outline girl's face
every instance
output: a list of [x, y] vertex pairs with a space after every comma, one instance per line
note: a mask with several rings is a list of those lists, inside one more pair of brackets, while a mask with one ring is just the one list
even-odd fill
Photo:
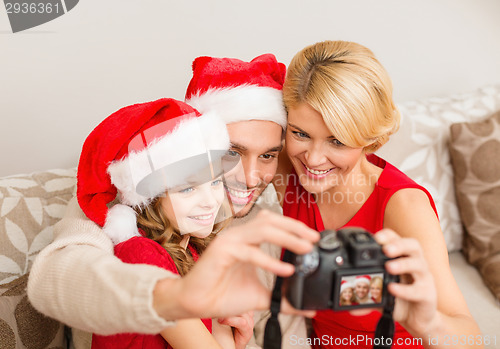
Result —
[[353, 291], [352, 288], [349, 287], [345, 289], [344, 290], [341, 294], [341, 299], [345, 301], [350, 301], [353, 295]]
[[218, 211], [225, 197], [223, 185], [221, 178], [200, 185], [188, 187], [184, 187], [180, 189], [168, 191], [166, 195], [160, 199], [163, 211], [171, 223], [183, 234], [189, 234], [196, 237], [203, 238], [209, 235], [212, 231]]
[[309, 192], [320, 193], [338, 185], [349, 184], [345, 181], [351, 181], [347, 175], [354, 171], [359, 170], [363, 152], [363, 148], [351, 148], [341, 143], [329, 131], [320, 113], [305, 103], [301, 103], [297, 107], [288, 109], [288, 125], [286, 135], [286, 151], [298, 175], [301, 185]]
[[381, 288], [379, 285], [374, 284], [370, 286], [370, 293], [373, 299], [377, 302], [381, 302], [382, 289]]

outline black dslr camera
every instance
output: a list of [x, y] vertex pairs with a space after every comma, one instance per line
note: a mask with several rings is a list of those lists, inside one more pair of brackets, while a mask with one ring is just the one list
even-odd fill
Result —
[[296, 266], [295, 273], [285, 281], [286, 297], [295, 309], [319, 310], [323, 309], [346, 310], [360, 308], [385, 307], [393, 304], [394, 298], [387, 290], [388, 282], [399, 282], [399, 277], [389, 274], [385, 271], [384, 264], [388, 259], [383, 253], [381, 247], [374, 239], [372, 234], [361, 228], [345, 228], [337, 231], [329, 230], [321, 231], [321, 239], [310, 253], [303, 255], [296, 255], [287, 251], [283, 259]]

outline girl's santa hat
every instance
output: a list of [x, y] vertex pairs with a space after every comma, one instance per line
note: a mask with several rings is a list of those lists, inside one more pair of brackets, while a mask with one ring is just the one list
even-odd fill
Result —
[[371, 278], [369, 275], [358, 275], [357, 277], [356, 275], [355, 284], [357, 285], [361, 283], [370, 284]]
[[263, 120], [275, 122], [286, 129], [286, 113], [283, 102], [282, 91], [286, 70], [285, 65], [277, 61], [273, 54], [265, 54], [255, 58], [249, 62], [245, 62], [238, 59], [227, 58], [197, 57], [192, 64], [193, 76], [188, 86], [185, 98], [186, 102], [201, 112], [213, 111], [220, 115], [226, 124], [242, 121], [255, 120]]
[[341, 282], [340, 293], [342, 293], [345, 289], [349, 288], [353, 288], [353, 285], [349, 282], [346, 280], [345, 280]]
[[[213, 113], [203, 115], [185, 103], [172, 99], [165, 98], [156, 101], [124, 107], [111, 115], [98, 125], [87, 138], [83, 146], [77, 172], [77, 197], [80, 206], [87, 217], [102, 227], [115, 244], [139, 234], [137, 230], [136, 215], [132, 207], [144, 207], [167, 190], [187, 183], [187, 179], [192, 180], [191, 176], [199, 177], [203, 172], [214, 178], [221, 174], [222, 167], [215, 169], [213, 165], [229, 149], [229, 139], [225, 123]], [[120, 203], [108, 210], [108, 205], [116, 198], [118, 192]]]

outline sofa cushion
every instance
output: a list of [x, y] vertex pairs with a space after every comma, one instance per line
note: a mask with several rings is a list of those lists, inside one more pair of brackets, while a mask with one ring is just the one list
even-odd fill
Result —
[[500, 301], [500, 144], [500, 110], [490, 118], [481, 122], [455, 123], [451, 127], [450, 153], [455, 173], [455, 183], [458, 203], [466, 233], [464, 237], [464, 253], [470, 263], [477, 266], [486, 284]]
[[449, 128], [452, 123], [476, 121], [485, 118], [496, 110], [500, 108], [500, 85], [482, 88], [473, 92], [460, 94], [439, 98], [432, 98], [422, 101], [408, 102], [398, 105], [402, 115], [400, 130], [392, 136], [388, 143], [376, 153], [396, 166], [414, 180], [429, 190], [436, 203], [441, 225], [449, 252], [461, 249], [462, 243], [463, 230], [453, 187], [453, 171], [448, 150]]
[[30, 304], [26, 294], [26, 283], [31, 266], [39, 251], [53, 240], [53, 226], [63, 215], [68, 201], [73, 197], [76, 186], [76, 169], [68, 170], [57, 170], [0, 178], [0, 333], [0, 348], [65, 348], [63, 325], [38, 313]]

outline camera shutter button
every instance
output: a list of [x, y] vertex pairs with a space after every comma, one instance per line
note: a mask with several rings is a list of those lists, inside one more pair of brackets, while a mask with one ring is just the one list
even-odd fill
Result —
[[334, 232], [332, 232], [321, 238], [318, 244], [319, 247], [324, 250], [334, 250], [340, 247], [341, 243]]

